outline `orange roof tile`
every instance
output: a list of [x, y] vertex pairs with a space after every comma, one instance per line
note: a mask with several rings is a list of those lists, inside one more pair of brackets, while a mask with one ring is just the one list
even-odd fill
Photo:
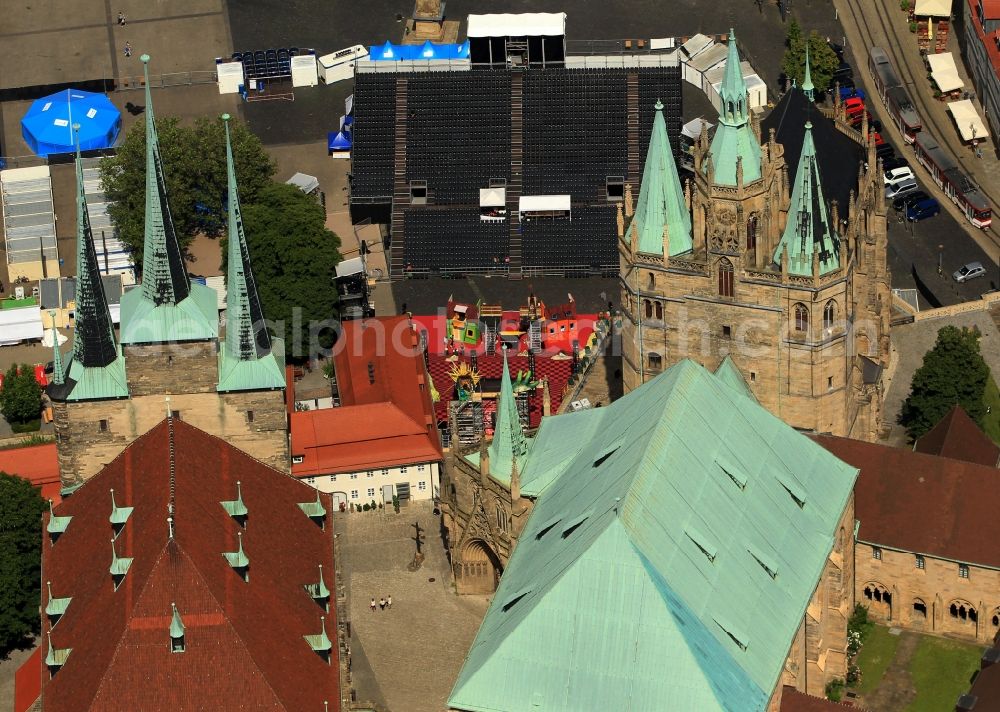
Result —
[[37, 486], [49, 483], [57, 483], [60, 479], [57, 458], [56, 443], [15, 448], [0, 450], [0, 470], [9, 474], [14, 474], [30, 481]]

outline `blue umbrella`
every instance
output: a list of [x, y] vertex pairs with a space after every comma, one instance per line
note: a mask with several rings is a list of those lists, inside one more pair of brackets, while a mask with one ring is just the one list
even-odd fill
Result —
[[35, 101], [21, 120], [22, 136], [27, 144], [35, 154], [44, 157], [50, 154], [71, 152], [75, 150], [77, 138], [72, 128], [75, 123], [80, 125], [79, 138], [80, 148], [84, 151], [110, 147], [115, 143], [121, 128], [121, 116], [119, 111], [105, 95], [74, 89], [67, 89]]

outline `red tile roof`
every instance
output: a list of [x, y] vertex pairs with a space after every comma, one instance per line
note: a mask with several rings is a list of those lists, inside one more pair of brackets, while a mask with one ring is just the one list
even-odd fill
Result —
[[1000, 472], [995, 468], [884, 445], [828, 436], [815, 436], [817, 441], [836, 456], [861, 470], [855, 486], [855, 516], [860, 522], [858, 540], [891, 548], [969, 563], [1000, 567], [1000, 549], [995, 545], [1000, 538], [1000, 521], [995, 512], [995, 504], [1000, 498]]
[[799, 691], [787, 685], [783, 687], [781, 701], [780, 712], [844, 712], [849, 709], [846, 705], [833, 702], [823, 698], [815, 697]]
[[[216, 709], [319, 710], [340, 708], [336, 613], [326, 613], [302, 587], [318, 581], [318, 564], [324, 565], [326, 585], [334, 587], [329, 497], [322, 497], [328, 513], [323, 532], [296, 504], [316, 500], [314, 489], [253, 459], [223, 441], [175, 420], [174, 539], [168, 537], [167, 511], [171, 492], [169, 435], [165, 420], [127, 448], [121, 455], [56, 508], [56, 516], [73, 516], [68, 528], [53, 545], [47, 538], [43, 548], [43, 579], [51, 581], [54, 597], [73, 597], [67, 612], [50, 631], [54, 647], [73, 649], [66, 663], [42, 689], [45, 711], [145, 709], [195, 710]], [[112, 487], [118, 507], [135, 507], [116, 542], [117, 556], [134, 558], [131, 567], [116, 591], [110, 575], [112, 529], [109, 520]], [[327, 616], [326, 630], [334, 644], [330, 666], [308, 646], [302, 635], [320, 633], [320, 615]], [[219, 501], [235, 499], [238, 479], [249, 515], [244, 530], [224, 511]], [[239, 530], [249, 562], [249, 582], [244, 582], [223, 557], [223, 552], [237, 550]], [[171, 601], [176, 603], [185, 628], [185, 653], [170, 652]], [[48, 620], [43, 616], [42, 657], [47, 653]], [[43, 609], [48, 598], [43, 586]]]
[[[985, 19], [1000, 19], [1000, 0], [980, 0], [982, 4]], [[973, 0], [972, 8], [975, 16], [975, 9], [976, 7], [975, 0]]]
[[292, 464], [292, 474], [299, 476], [356, 471], [441, 460], [442, 455], [427, 376], [416, 333], [406, 316], [346, 321], [333, 355], [341, 407], [291, 413], [291, 441], [293, 457], [302, 456], [303, 462]]
[[979, 672], [967, 694], [976, 697], [974, 710], [995, 710], [1000, 709], [1000, 664], [994, 663]]
[[41, 648], [39, 647], [22, 663], [15, 673], [14, 688], [14, 712], [26, 712], [39, 697], [41, 688]]
[[915, 442], [914, 451], [972, 462], [992, 467], [996, 467], [1000, 461], [1000, 449], [977, 425], [961, 406], [955, 405], [941, 421]]
[[983, 7], [985, 20], [1000, 19], [1000, 0], [970, 0], [966, 0], [971, 8], [971, 23], [976, 38], [969, 38], [969, 41], [979, 41], [984, 47], [995, 73], [1000, 74], [1000, 48], [997, 44], [997, 38], [1000, 34], [996, 31], [987, 33], [979, 21], [977, 7], [980, 1]]
[[61, 500], [61, 487], [55, 442], [47, 444], [0, 450], [0, 472], [16, 475], [28, 480], [36, 487], [40, 489], [43, 498], [53, 500], [57, 505]]

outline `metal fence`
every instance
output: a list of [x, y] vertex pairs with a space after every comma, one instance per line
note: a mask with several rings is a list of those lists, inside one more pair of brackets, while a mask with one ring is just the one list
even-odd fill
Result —
[[[213, 83], [217, 82], [217, 74], [213, 71], [189, 71], [163, 74], [150, 76], [149, 83], [151, 88], [161, 88]], [[116, 91], [126, 91], [145, 88], [144, 76], [140, 74], [121, 76], [115, 88]]]

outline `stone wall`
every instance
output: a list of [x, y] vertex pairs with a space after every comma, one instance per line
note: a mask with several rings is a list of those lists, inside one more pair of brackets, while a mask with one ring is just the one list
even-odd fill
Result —
[[[855, 592], [858, 602], [867, 606], [872, 618], [901, 628], [962, 638], [988, 645], [1000, 627], [1000, 571], [970, 564], [968, 578], [961, 577], [958, 562], [924, 555], [924, 568], [918, 568], [916, 553], [881, 548], [881, 559], [874, 559], [872, 545], [860, 542], [856, 546], [856, 563]], [[960, 614], [964, 606], [965, 618]]]
[[166, 395], [178, 393], [214, 393], [218, 382], [217, 341], [212, 341], [160, 344], [123, 345], [126, 364], [126, 372], [130, 394], [133, 398], [150, 395]]

